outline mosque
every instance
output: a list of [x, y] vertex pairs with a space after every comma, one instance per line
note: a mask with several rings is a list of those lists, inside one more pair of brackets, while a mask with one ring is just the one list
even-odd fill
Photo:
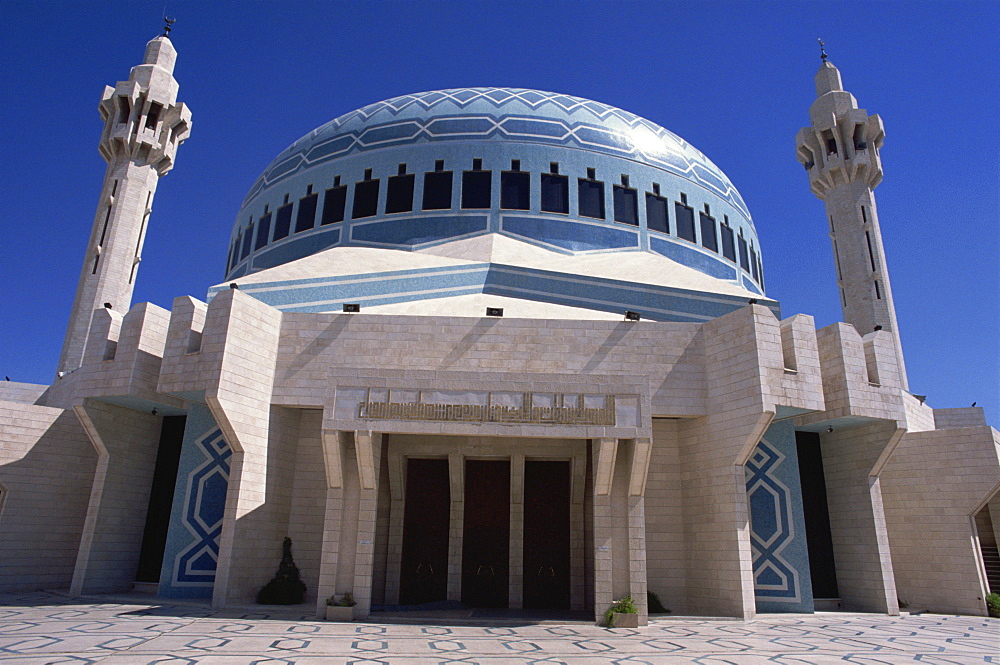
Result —
[[108, 165], [58, 369], [52, 386], [0, 382], [0, 591], [67, 588], [74, 595], [136, 591], [167, 599], [209, 599], [215, 608], [248, 604], [274, 574], [286, 536], [317, 615], [328, 597], [354, 594], [356, 618], [450, 601], [476, 610], [585, 612], [599, 618], [614, 601], [630, 594], [645, 624], [649, 591], [675, 614], [753, 618], [757, 612], [853, 611], [898, 614], [901, 607], [984, 616], [988, 590], [1000, 591], [1000, 437], [978, 408], [933, 409], [909, 390], [873, 190], [882, 179], [883, 124], [843, 88], [839, 71], [824, 57], [815, 79], [817, 96], [794, 143], [810, 189], [825, 205], [845, 321], [816, 330], [811, 316], [784, 312], [767, 294], [763, 251], [752, 217], [737, 189], [708, 157], [669, 130], [613, 106], [563, 94], [512, 88], [462, 88], [410, 94], [371, 104], [323, 124], [281, 152], [252, 185], [236, 215], [222, 279], [201, 299], [182, 294], [169, 310], [131, 302], [154, 193], [192, 129], [192, 112], [178, 100], [174, 47], [166, 35], [149, 41], [142, 63], [102, 95], [100, 151]]

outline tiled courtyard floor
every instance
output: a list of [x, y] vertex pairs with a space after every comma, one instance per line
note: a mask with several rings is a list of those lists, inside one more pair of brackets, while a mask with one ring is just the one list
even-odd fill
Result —
[[606, 629], [582, 623], [484, 626], [375, 624], [371, 623], [337, 624], [296, 617], [301, 609], [273, 614], [271, 609], [214, 610], [194, 605], [165, 605], [107, 599], [72, 600], [54, 593], [0, 594], [0, 663], [26, 665], [87, 664], [116, 665], [209, 665], [292, 664], [425, 665], [618, 664], [622, 665], [724, 664], [922, 663], [929, 664], [1000, 663], [1000, 619], [926, 614], [900, 617], [836, 613], [809, 615], [768, 615], [751, 622], [674, 619], [656, 620], [644, 629]]

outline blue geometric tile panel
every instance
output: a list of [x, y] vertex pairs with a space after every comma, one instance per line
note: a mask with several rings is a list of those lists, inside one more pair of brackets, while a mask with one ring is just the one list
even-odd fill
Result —
[[750, 513], [750, 532], [757, 611], [765, 612], [809, 612], [813, 610], [812, 593], [809, 571], [793, 425], [788, 421], [782, 421], [771, 426], [751, 455], [745, 466], [746, 489]]
[[160, 580], [159, 593], [161, 597], [211, 598], [215, 580], [221, 531], [229, 480], [231, 451], [205, 406], [193, 406], [189, 415], [182, 449], [175, 494]]

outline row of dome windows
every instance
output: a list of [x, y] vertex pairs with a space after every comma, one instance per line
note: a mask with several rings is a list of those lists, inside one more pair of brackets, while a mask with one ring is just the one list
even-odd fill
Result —
[[[724, 214], [721, 225], [711, 214], [710, 206], [705, 204], [696, 228], [694, 209], [688, 205], [686, 194], [680, 193], [680, 201], [674, 202], [676, 236], [702, 246], [736, 263], [738, 252], [740, 266], [759, 283], [763, 283], [762, 267], [752, 240], [748, 242], [740, 228], [738, 237]], [[292, 224], [294, 202], [289, 202], [287, 193], [275, 216], [267, 207], [255, 223], [252, 218], [231, 244], [228, 270], [267, 244], [315, 228], [319, 198], [310, 184], [305, 197], [300, 199], [293, 231]], [[462, 171], [460, 205], [463, 210], [489, 209], [492, 204], [493, 171], [482, 169], [482, 159], [473, 159], [472, 170]], [[512, 160], [510, 169], [500, 172], [500, 210], [530, 210], [531, 173], [520, 169], [520, 160]], [[540, 173], [540, 212], [570, 214], [570, 177], [559, 173], [559, 163], [552, 162], [548, 173]], [[436, 160], [435, 170], [424, 174], [421, 211], [451, 210], [454, 173], [444, 168], [444, 160]], [[578, 177], [576, 202], [579, 216], [605, 220], [605, 182], [597, 180], [596, 168], [587, 168], [586, 178]], [[411, 212], [414, 208], [415, 174], [407, 173], [407, 164], [399, 164], [397, 175], [388, 178], [384, 215]], [[350, 219], [361, 219], [377, 216], [381, 180], [372, 176], [372, 169], [365, 169], [363, 180], [355, 183]], [[639, 227], [638, 190], [629, 186], [629, 175], [622, 174], [620, 185], [613, 185], [613, 221]], [[332, 187], [325, 191], [320, 226], [339, 223], [345, 220], [349, 188], [336, 176]], [[645, 192], [646, 225], [649, 230], [670, 234], [668, 199], [661, 196], [659, 183], [652, 183], [652, 192]]]

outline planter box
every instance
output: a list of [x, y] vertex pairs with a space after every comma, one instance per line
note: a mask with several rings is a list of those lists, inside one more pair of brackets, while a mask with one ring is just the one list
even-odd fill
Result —
[[639, 624], [639, 614], [632, 614], [614, 613], [612, 617], [612, 627], [617, 628], [638, 628]]
[[331, 621], [349, 622], [353, 621], [354, 615], [354, 606], [328, 606], [326, 608], [326, 620]]

